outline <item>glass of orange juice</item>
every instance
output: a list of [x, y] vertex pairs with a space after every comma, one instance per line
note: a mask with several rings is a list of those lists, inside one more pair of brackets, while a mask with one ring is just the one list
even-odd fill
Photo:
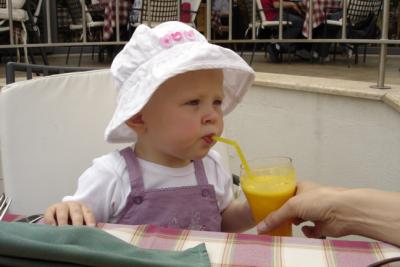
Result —
[[[287, 157], [268, 157], [248, 161], [248, 164], [252, 173], [252, 177], [249, 178], [243, 166], [241, 168], [241, 177], [240, 182], [242, 188], [251, 208], [254, 220], [258, 223], [263, 219], [271, 212], [281, 207], [288, 199], [294, 195], [296, 187], [295, 171], [292, 163], [292, 159]], [[285, 222], [281, 226], [266, 234], [278, 236], [292, 236], [292, 222]]]

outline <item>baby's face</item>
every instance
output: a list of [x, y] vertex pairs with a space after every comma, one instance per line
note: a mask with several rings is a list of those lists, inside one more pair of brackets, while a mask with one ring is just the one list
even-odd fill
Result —
[[151, 154], [159, 158], [152, 161], [166, 164], [164, 161], [172, 163], [166, 165], [177, 166], [187, 164], [190, 160], [199, 159], [205, 156], [214, 143], [210, 136], [221, 134], [223, 129], [223, 116], [221, 107], [224, 96], [223, 89], [223, 75], [222, 70], [201, 70], [184, 73], [174, 77], [164, 82], [151, 98], [142, 111], [142, 118], [146, 126], [146, 132], [138, 138], [146, 143], [146, 148], [151, 149]]

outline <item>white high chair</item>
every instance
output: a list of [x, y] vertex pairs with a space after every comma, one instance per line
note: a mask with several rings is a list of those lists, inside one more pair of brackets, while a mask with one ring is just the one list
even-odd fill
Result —
[[[5, 193], [14, 200], [10, 208], [11, 213], [30, 215], [43, 212], [50, 204], [60, 201], [64, 195], [75, 193], [78, 178], [84, 170], [88, 168], [94, 158], [119, 148], [125, 147], [127, 144], [112, 145], [105, 142], [103, 136], [105, 128], [112, 116], [116, 103], [114, 90], [109, 69], [71, 73], [49, 76], [10, 84], [4, 87], [0, 94], [0, 146]], [[224, 166], [229, 170], [226, 146], [218, 145], [218, 151], [222, 154]]]
[[10, 208], [10, 212], [21, 214], [41, 213], [49, 205], [60, 200], [64, 195], [74, 193], [77, 183], [77, 179], [84, 170], [90, 166], [92, 159], [124, 145], [110, 145], [105, 142], [103, 136], [104, 130], [113, 112], [115, 104], [115, 90], [113, 90], [109, 70], [97, 70], [95, 71], [56, 75], [10, 84], [2, 88], [0, 96], [0, 129], [1, 155], [5, 193], [13, 199], [13, 203]]

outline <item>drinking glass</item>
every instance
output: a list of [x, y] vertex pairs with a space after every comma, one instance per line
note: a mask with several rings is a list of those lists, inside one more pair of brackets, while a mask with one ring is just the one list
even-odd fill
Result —
[[[254, 220], [257, 224], [270, 213], [281, 207], [288, 199], [294, 195], [296, 187], [295, 169], [292, 164], [292, 159], [288, 157], [270, 157], [266, 158], [260, 158], [248, 161], [249, 168], [250, 168], [252, 177], [249, 178], [243, 166], [241, 168], [241, 186], [251, 208]], [[292, 223], [288, 221], [272, 231], [265, 234], [280, 236], [292, 236]]]

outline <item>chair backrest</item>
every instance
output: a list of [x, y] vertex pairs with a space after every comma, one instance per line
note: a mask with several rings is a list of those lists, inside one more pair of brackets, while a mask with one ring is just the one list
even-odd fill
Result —
[[[244, 3], [244, 4], [246, 7], [248, 22], [251, 23], [252, 23], [253, 19], [253, 0], [245, 0]], [[261, 3], [262, 2], [258, 3], [256, 1], [256, 8], [255, 17], [256, 15], [255, 21], [258, 22], [260, 21], [260, 18], [261, 12], [264, 17], [265, 21], [266, 20]]]
[[379, 37], [380, 30], [378, 28], [377, 23], [382, 6], [382, 0], [351, 0], [349, 4], [348, 12], [348, 21], [347, 34], [348, 38], [354, 38], [358, 39], [369, 38], [375, 38]]
[[[79, 0], [65, 0], [66, 6], [67, 4], [68, 11], [71, 17], [73, 24], [78, 25], [82, 25], [82, 8], [81, 1]], [[93, 21], [93, 20], [89, 12], [87, 12], [87, 8], [85, 4], [84, 8], [85, 8], [86, 19], [86, 23], [89, 23]]]
[[[12, 0], [12, 8], [15, 9], [22, 9], [25, 3], [25, 0]], [[8, 8], [8, 0], [4, 0], [2, 4], [1, 3], [2, 8], [4, 6], [4, 8]], [[5, 2], [5, 7], [4, 4], [3, 3]]]
[[[256, 0], [256, 12], [258, 17], [259, 15], [259, 19], [260, 18], [262, 22], [267, 21], [264, 11], [261, 1], [262, 0]], [[251, 7], [253, 6], [251, 5], [250, 5]], [[252, 19], [252, 16], [251, 17]]]
[[103, 136], [104, 130], [111, 117], [115, 107], [115, 92], [110, 75], [109, 69], [84, 72], [77, 72], [51, 76], [9, 84], [2, 88], [0, 95], [0, 147], [5, 193], [13, 198], [10, 212], [22, 214], [30, 214], [43, 212], [46, 207], [52, 203], [60, 201], [63, 196], [74, 193], [77, 183], [77, 179], [84, 170], [89, 167], [94, 158], [126, 145], [111, 145], [106, 143]]
[[351, 24], [355, 24], [363, 20], [367, 19], [370, 14], [377, 16], [375, 17], [379, 17], [380, 11], [382, 7], [382, 0], [350, 0], [348, 8], [348, 19]]
[[[256, 5], [256, 25], [258, 24], [257, 23], [261, 23], [261, 28], [268, 27], [278, 27], [279, 25], [279, 21], [271, 20], [273, 21], [267, 20], [266, 13], [265, 11], [268, 11], [267, 7], [263, 6], [261, 1], [259, 0], [255, 0]], [[252, 25], [253, 15], [253, 0], [245, 0], [245, 4], [247, 9], [247, 13], [249, 21], [249, 27], [251, 23]], [[283, 21], [282, 23], [283, 25], [287, 25], [290, 23], [287, 21]], [[273, 10], [273, 8], [270, 9]]]
[[[29, 19], [27, 11], [24, 9], [25, 1], [26, 0], [13, 0], [12, 3], [12, 20], [15, 21], [24, 22]], [[1, 3], [0, 6], [0, 21], [9, 20], [8, 7], [8, 1], [4, 2], [6, 3]]]
[[[178, 0], [142, 0], [142, 7], [140, 11], [140, 23], [145, 23], [150, 21], [155, 23], [159, 23], [169, 21], [174, 21], [178, 20]], [[149, 8], [148, 1], [150, 1], [150, 10]]]

